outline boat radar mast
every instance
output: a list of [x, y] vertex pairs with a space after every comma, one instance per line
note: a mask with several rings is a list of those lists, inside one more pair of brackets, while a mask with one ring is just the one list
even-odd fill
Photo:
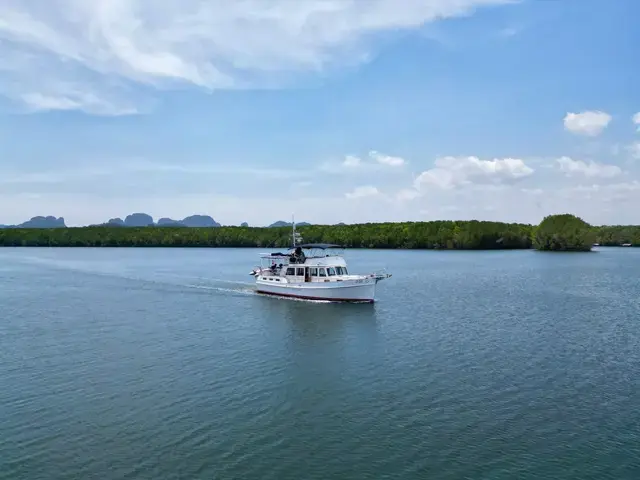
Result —
[[292, 240], [293, 248], [295, 248], [297, 242], [301, 242], [302, 238], [300, 234], [296, 232], [295, 222], [294, 215], [292, 215]]

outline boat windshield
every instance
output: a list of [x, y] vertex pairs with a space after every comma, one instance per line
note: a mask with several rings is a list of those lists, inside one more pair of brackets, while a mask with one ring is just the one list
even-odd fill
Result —
[[335, 268], [338, 276], [339, 275], [348, 275], [348, 273], [346, 267], [338, 266], [336, 267]]
[[306, 244], [300, 245], [295, 248], [301, 248], [305, 254], [307, 258], [319, 258], [335, 256], [342, 256], [343, 254], [344, 247], [339, 245], [329, 244]]

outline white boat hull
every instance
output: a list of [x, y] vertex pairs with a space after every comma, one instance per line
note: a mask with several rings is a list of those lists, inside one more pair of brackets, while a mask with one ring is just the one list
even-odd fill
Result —
[[310, 300], [319, 300], [341, 302], [360, 302], [373, 303], [375, 298], [375, 289], [377, 281], [375, 278], [368, 278], [363, 280], [339, 282], [329, 282], [325, 283], [319, 282], [295, 283], [276, 285], [275, 282], [259, 280], [256, 281], [256, 291], [259, 293], [278, 296]]

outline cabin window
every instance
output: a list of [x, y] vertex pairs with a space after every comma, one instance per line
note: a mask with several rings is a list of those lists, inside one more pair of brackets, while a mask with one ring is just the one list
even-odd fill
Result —
[[322, 277], [326, 277], [326, 273], [324, 268], [320, 268], [318, 269], [319, 271], [319, 276]]
[[328, 276], [335, 276], [336, 274], [335, 269], [332, 267], [327, 268]]
[[310, 276], [314, 277], [318, 276], [318, 268], [310, 268]]
[[297, 268], [297, 276], [304, 276], [304, 268], [299, 268], [301, 267]]
[[295, 275], [295, 268], [291, 267], [288, 267], [286, 271], [286, 275]]
[[346, 269], [344, 267], [338, 266], [337, 265], [336, 270], [337, 274], [340, 275], [346, 275]]

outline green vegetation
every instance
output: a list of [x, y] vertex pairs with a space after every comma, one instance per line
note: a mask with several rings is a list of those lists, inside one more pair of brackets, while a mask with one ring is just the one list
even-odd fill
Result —
[[[626, 242], [640, 245], [640, 227], [591, 227], [580, 219], [571, 215], [547, 216], [539, 226], [477, 221], [441, 221], [419, 222], [378, 223], [347, 225], [309, 225], [298, 228], [305, 242], [337, 243], [351, 248], [418, 249], [525, 249], [534, 247], [543, 250], [589, 250], [593, 241], [606, 245], [619, 245]], [[289, 247], [291, 240], [291, 227], [258, 228], [244, 227], [209, 227], [197, 228], [175, 227], [146, 227], [94, 226], [92, 227], [39, 229], [33, 228], [16, 228], [0, 229], [0, 246], [108, 247], [258, 247], [268, 249]]]
[[594, 228], [595, 242], [603, 246], [618, 246], [624, 244], [630, 244], [634, 246], [640, 246], [640, 226], [602, 226]]
[[536, 249], [546, 251], [590, 251], [594, 242], [595, 237], [595, 233], [592, 227], [580, 218], [569, 214], [547, 216], [543, 220], [533, 231], [533, 245]]
[[[291, 240], [291, 227], [261, 228], [239, 227], [190, 228], [178, 227], [143, 227], [137, 228], [100, 226], [96, 227], [41, 229], [0, 229], [0, 246], [16, 246], [159, 247], [251, 247], [274, 248], [289, 247]], [[354, 248], [465, 249], [502, 249], [531, 247], [531, 227], [527, 225], [472, 221], [435, 221], [423, 222], [389, 223], [327, 226], [321, 225], [302, 226], [298, 229], [305, 242], [318, 242], [335, 243]]]

